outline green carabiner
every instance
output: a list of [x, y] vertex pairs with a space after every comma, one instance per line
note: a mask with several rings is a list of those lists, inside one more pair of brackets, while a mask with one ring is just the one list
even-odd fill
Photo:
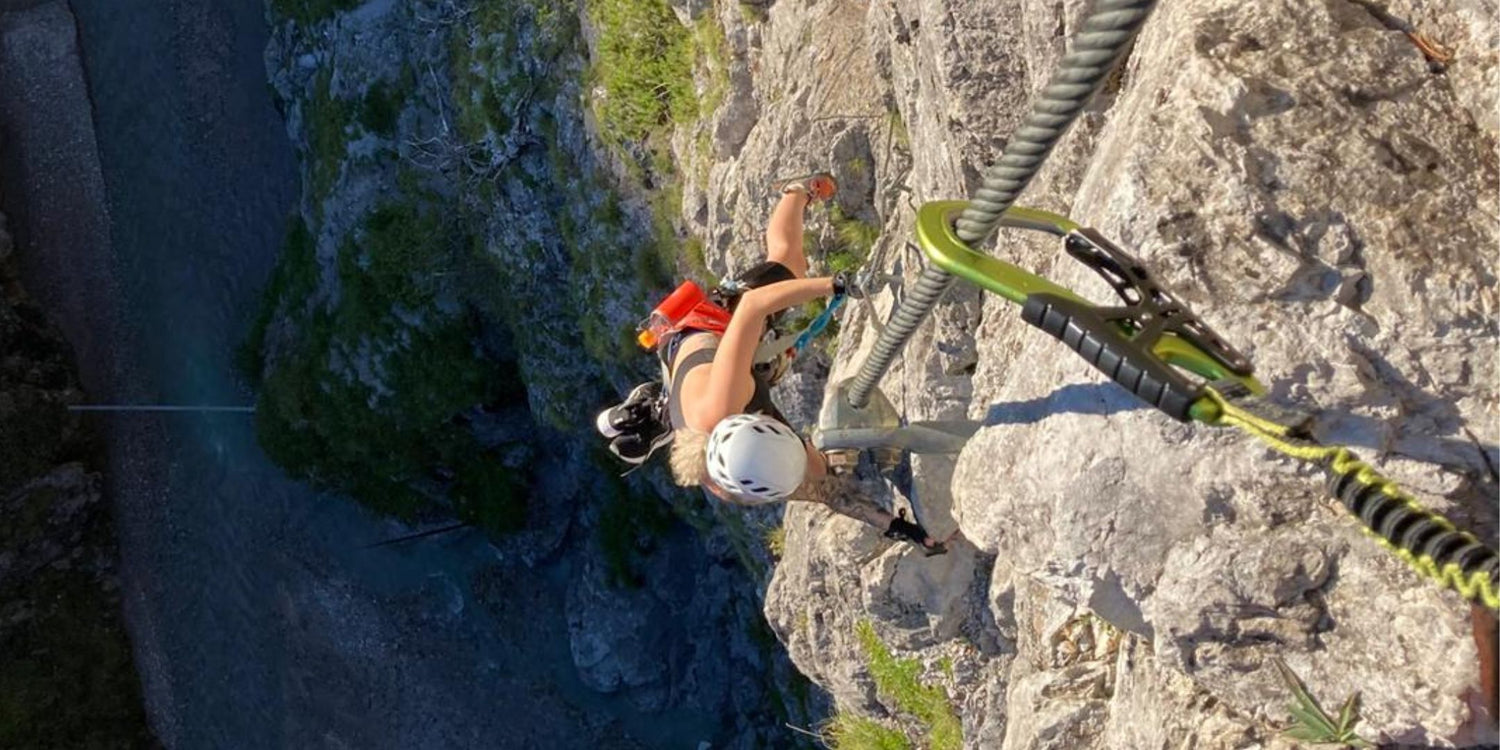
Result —
[[[1240, 382], [1254, 393], [1264, 393], [1264, 386], [1253, 377], [1250, 363], [1148, 277], [1138, 262], [1097, 234], [1058, 214], [1014, 206], [1001, 216], [1001, 226], [1048, 233], [1063, 238], [1070, 253], [1102, 274], [1127, 301], [1126, 307], [1101, 308], [1066, 288], [1001, 259], [973, 250], [954, 233], [953, 220], [968, 205], [961, 200], [925, 203], [918, 211], [916, 231], [918, 244], [935, 266], [1023, 306], [1023, 319], [1069, 345], [1088, 362], [1146, 402], [1180, 421], [1216, 422], [1220, 413], [1217, 404], [1202, 392], [1207, 382], [1227, 379]], [[1143, 287], [1130, 299], [1124, 290], [1133, 286]], [[1183, 370], [1205, 380], [1199, 383], [1187, 377]], [[1161, 306], [1155, 297], [1169, 302]]]

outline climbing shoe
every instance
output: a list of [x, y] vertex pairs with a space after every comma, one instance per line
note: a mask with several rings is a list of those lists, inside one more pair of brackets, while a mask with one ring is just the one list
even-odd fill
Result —
[[837, 192], [838, 186], [836, 181], [830, 173], [820, 172], [777, 181], [773, 186], [779, 194], [794, 192], [804, 192], [808, 197], [810, 203], [819, 203], [831, 199]]
[[638, 432], [624, 433], [612, 439], [609, 443], [610, 452], [626, 463], [637, 466], [647, 461], [657, 449], [671, 442], [675, 433], [669, 427], [662, 424], [657, 424], [648, 429]]
[[911, 543], [921, 548], [925, 556], [929, 557], [944, 554], [948, 551], [946, 545], [935, 540], [930, 547], [924, 542], [931, 536], [922, 526], [909, 520], [905, 509], [899, 509], [897, 517], [893, 518], [888, 528], [883, 534], [888, 538]]
[[596, 428], [608, 442], [609, 450], [624, 462], [634, 465], [643, 464], [658, 448], [672, 441], [673, 431], [666, 417], [664, 388], [660, 382], [651, 381], [635, 387], [623, 402], [600, 412], [596, 419]]
[[660, 382], [651, 381], [636, 386], [624, 401], [599, 413], [596, 419], [596, 428], [604, 438], [614, 438], [622, 434], [634, 431], [649, 421], [657, 418], [663, 394], [663, 386]]

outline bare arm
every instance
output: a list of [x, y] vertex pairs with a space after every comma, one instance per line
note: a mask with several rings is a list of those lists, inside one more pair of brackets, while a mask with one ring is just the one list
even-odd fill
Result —
[[832, 294], [832, 280], [827, 277], [806, 279], [793, 279], [750, 290], [744, 293], [716, 351], [708, 377], [707, 393], [696, 415], [700, 423], [712, 425], [744, 408], [747, 391], [753, 390], [751, 371], [755, 352], [763, 332], [766, 317], [791, 307]]

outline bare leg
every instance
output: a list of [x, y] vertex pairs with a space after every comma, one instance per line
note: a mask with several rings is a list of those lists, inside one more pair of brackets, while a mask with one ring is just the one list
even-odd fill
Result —
[[808, 265], [803, 246], [804, 213], [809, 201], [808, 195], [800, 190], [783, 194], [772, 214], [766, 230], [766, 242], [769, 260], [783, 264], [798, 278], [807, 277]]
[[[889, 529], [895, 517], [865, 495], [851, 478], [824, 474], [820, 476], [810, 476], [788, 500], [818, 503], [841, 515], [863, 522], [884, 533]], [[931, 548], [947, 544], [959, 532], [955, 532], [940, 542], [925, 536], [921, 543], [924, 547]]]
[[861, 493], [851, 480], [840, 477], [825, 476], [817, 479], [809, 478], [789, 500], [811, 502], [821, 504], [839, 514], [866, 523], [882, 532], [889, 528], [893, 516]]

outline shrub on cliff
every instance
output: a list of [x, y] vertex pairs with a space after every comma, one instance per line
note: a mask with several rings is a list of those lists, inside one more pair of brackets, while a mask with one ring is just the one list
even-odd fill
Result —
[[603, 95], [595, 99], [595, 110], [605, 135], [620, 140], [642, 140], [659, 126], [667, 122], [691, 120], [697, 116], [697, 103], [693, 88], [694, 46], [692, 36], [677, 20], [663, 0], [587, 0], [589, 17], [598, 29], [598, 45], [591, 69], [591, 78]]

